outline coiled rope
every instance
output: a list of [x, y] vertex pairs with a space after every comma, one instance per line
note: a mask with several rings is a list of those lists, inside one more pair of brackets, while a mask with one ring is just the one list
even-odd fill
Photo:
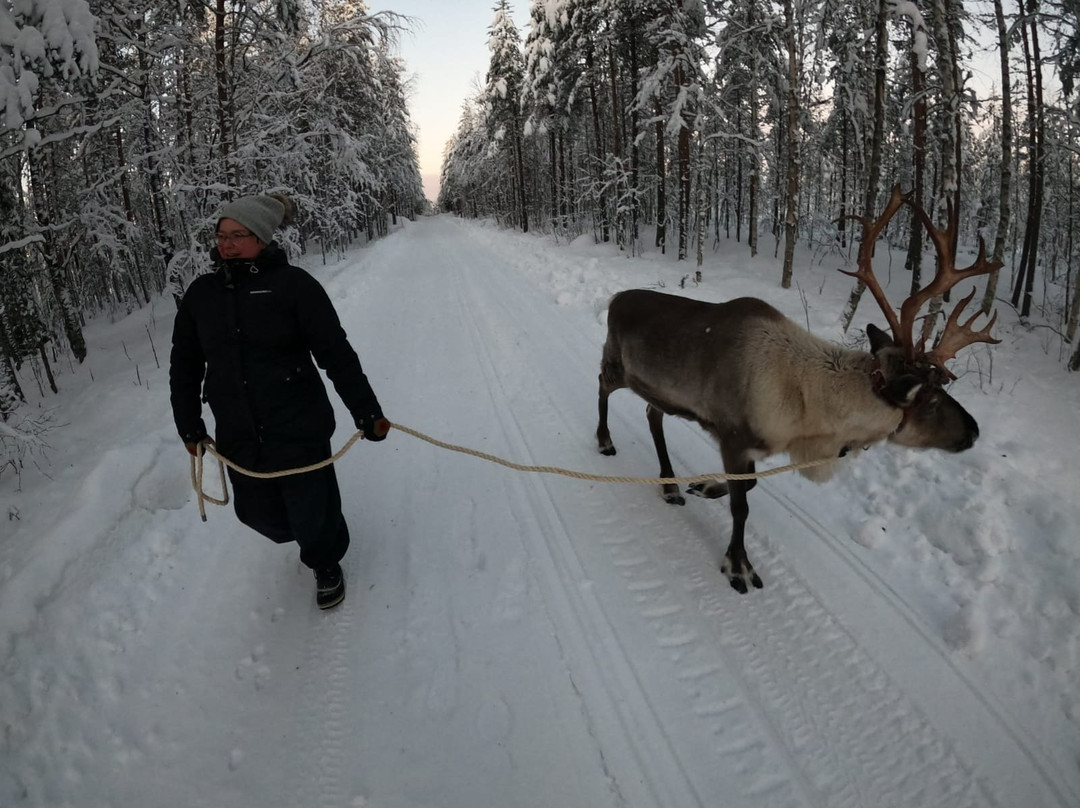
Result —
[[[480, 451], [442, 441], [401, 424], [391, 424], [391, 428], [412, 436], [440, 448], [472, 456], [515, 470], [524, 472], [554, 474], [581, 480], [610, 483], [663, 485], [668, 484], [689, 484], [720, 480], [747, 480], [764, 478], [792, 471], [817, 467], [835, 462], [837, 457], [790, 464], [752, 473], [715, 473], [684, 477], [650, 478], [591, 474], [558, 467], [520, 464]], [[201, 519], [206, 522], [205, 503], [227, 506], [229, 499], [224, 470], [225, 465], [246, 476], [263, 479], [275, 478], [314, 471], [338, 461], [364, 434], [358, 430], [337, 453], [318, 463], [296, 468], [272, 472], [256, 472], [242, 467], [220, 454], [208, 439], [199, 443], [201, 451], [190, 459], [191, 481], [197, 498]], [[204, 452], [213, 456], [218, 462], [223, 498], [218, 499], [205, 493], [203, 489]]]

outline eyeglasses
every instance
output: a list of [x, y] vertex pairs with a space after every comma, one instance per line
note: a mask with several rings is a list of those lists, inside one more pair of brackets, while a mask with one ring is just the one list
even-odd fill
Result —
[[227, 233], [217, 232], [215, 235], [218, 243], [223, 244], [242, 241], [243, 240], [256, 237], [255, 234], [248, 232], [244, 233], [238, 232]]

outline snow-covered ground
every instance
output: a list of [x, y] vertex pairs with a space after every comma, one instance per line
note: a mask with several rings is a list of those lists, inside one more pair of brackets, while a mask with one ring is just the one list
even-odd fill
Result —
[[[1080, 386], [1057, 358], [1046, 329], [1027, 329], [1002, 305], [997, 345], [970, 348], [952, 392], [977, 417], [983, 434], [973, 449], [957, 456], [880, 446], [854, 457], [821, 487], [790, 474], [766, 479], [750, 495], [748, 549], [766, 587], [740, 597], [717, 570], [731, 526], [725, 499], [666, 506], [653, 486], [613, 485], [516, 472], [393, 432], [383, 444], [358, 443], [338, 466], [355, 543], [345, 563], [350, 595], [340, 609], [320, 614], [296, 551], [255, 537], [221, 507], [200, 523], [168, 406], [166, 368], [173, 304], [164, 298], [118, 322], [91, 324], [85, 365], [61, 370], [47, 457], [0, 481], [0, 805], [415, 808], [781, 806], [1070, 808], [1080, 804]], [[595, 449], [596, 381], [607, 297], [616, 290], [645, 285], [713, 301], [749, 294], [765, 298], [821, 336], [839, 339], [838, 312], [850, 286], [835, 255], [799, 263], [799, 292], [781, 292], [777, 262], [726, 244], [705, 262], [703, 284], [678, 288], [692, 267], [655, 254], [632, 260], [587, 238], [570, 245], [441, 216], [416, 222], [330, 266], [302, 260], [330, 291], [391, 421], [521, 463], [651, 478], [657, 471], [642, 402], [624, 390], [611, 399], [615, 458], [602, 458]], [[678, 475], [720, 471], [719, 455], [699, 428], [673, 420], [667, 433]], [[898, 293], [908, 281], [897, 261], [878, 269]], [[867, 297], [855, 323], [882, 319]], [[339, 404], [339, 447], [351, 422]]]

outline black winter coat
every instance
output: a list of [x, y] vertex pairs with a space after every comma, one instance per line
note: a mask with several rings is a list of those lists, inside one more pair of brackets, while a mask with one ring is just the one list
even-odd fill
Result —
[[171, 403], [178, 431], [184, 442], [194, 442], [207, 435], [201, 404], [205, 399], [214, 414], [216, 447], [224, 456], [252, 470], [269, 471], [317, 462], [329, 456], [329, 442], [335, 428], [334, 412], [312, 357], [326, 373], [357, 424], [367, 415], [382, 416], [379, 404], [330, 300], [320, 283], [304, 270], [290, 265], [284, 252], [272, 243], [255, 259], [220, 260], [215, 249], [216, 271], [195, 278], [185, 293], [175, 319], [170, 362]]

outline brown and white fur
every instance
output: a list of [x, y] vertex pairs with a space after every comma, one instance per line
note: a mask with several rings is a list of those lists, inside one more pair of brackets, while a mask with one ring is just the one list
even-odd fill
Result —
[[[887, 440], [901, 445], [958, 452], [971, 447], [978, 435], [977, 422], [941, 388], [947, 377], [941, 370], [924, 362], [909, 361], [886, 333], [870, 325], [871, 352], [851, 350], [815, 337], [763, 301], [746, 297], [723, 303], [709, 303], [647, 290], [631, 290], [615, 294], [608, 307], [608, 330], [599, 377], [599, 422], [596, 434], [601, 454], [615, 455], [607, 423], [608, 396], [626, 386], [647, 402], [647, 417], [660, 465], [660, 477], [674, 477], [662, 425], [664, 415], [674, 415], [699, 423], [718, 443], [727, 474], [753, 472], [756, 460], [787, 452], [794, 463], [841, 456], [850, 450]], [[763, 585], [745, 553], [744, 532], [748, 511], [746, 493], [756, 481], [698, 483], [686, 492], [711, 499], [729, 494], [734, 529], [721, 568], [735, 589], [745, 593], [749, 585], [759, 588]], [[802, 471], [809, 478], [823, 482], [833, 474], [835, 463]], [[676, 484], [665, 484], [662, 493], [669, 504], [685, 504]]]

